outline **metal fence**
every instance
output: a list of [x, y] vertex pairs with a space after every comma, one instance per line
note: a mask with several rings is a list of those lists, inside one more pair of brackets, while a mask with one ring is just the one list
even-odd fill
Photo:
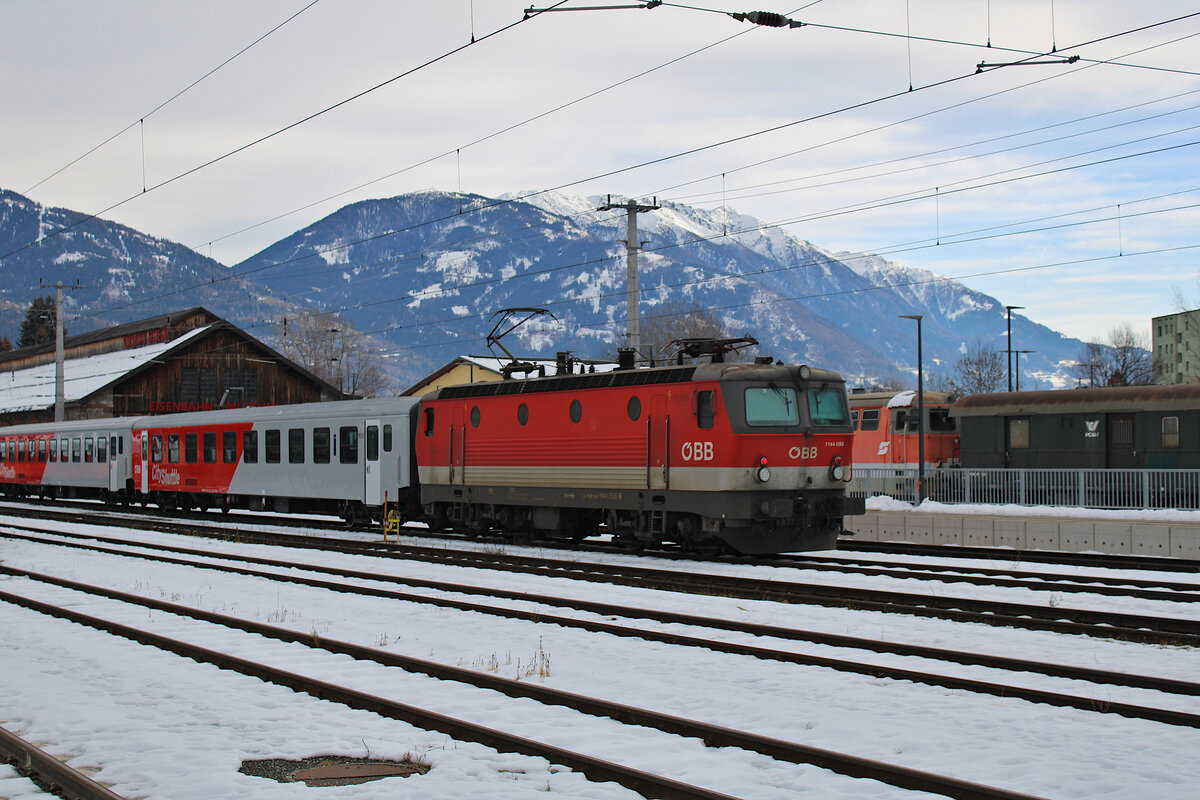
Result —
[[[925, 472], [925, 496], [931, 500], [952, 504], [1002, 504], [1063, 506], [1110, 509], [1200, 509], [1200, 470], [1110, 469], [996, 469], [928, 468]], [[852, 496], [867, 497], [882, 495], [913, 503], [917, 500], [917, 469], [903, 466], [885, 468], [856, 466], [849, 491]]]

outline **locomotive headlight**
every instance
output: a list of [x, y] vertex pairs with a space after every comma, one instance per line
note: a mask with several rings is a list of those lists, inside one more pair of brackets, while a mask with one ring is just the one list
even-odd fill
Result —
[[758, 461], [758, 466], [754, 476], [761, 482], [767, 482], [770, 478], [771, 474], [767, 457], [761, 456]]
[[833, 458], [830, 473], [830, 477], [836, 481], [843, 481], [845, 478], [845, 467], [842, 465], [840, 456]]

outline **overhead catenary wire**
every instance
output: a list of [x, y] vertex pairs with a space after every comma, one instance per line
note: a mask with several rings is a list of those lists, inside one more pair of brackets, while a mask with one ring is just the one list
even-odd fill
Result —
[[140, 115], [139, 119], [129, 124], [37, 182], [22, 193], [27, 194], [91, 155], [136, 126], [141, 126], [143, 139], [143, 193], [145, 190], [144, 139], [144, 121], [171, 103], [248, 51], [312, 7], [321, 0], [312, 1], [280, 22], [248, 44], [144, 114]]
[[[145, 194], [162, 188], [294, 129], [417, 72], [440, 62], [469, 48], [508, 31], [540, 15], [535, 14], [501, 27], [461, 46], [454, 48], [405, 71], [264, 135], [146, 188], [141, 192], [114, 203], [98, 211], [85, 215], [68, 225], [0, 255], [0, 262], [14, 255], [38, 244], [53, 236], [59, 235], [83, 223], [124, 205]], [[555, 7], [563, 4], [569, 0], [556, 0]]]

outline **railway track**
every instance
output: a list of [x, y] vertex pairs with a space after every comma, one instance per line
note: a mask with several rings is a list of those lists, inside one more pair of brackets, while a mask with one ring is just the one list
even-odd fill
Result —
[[[548, 615], [540, 611], [528, 611], [380, 589], [233, 566], [146, 555], [128, 550], [104, 548], [104, 552], [293, 583], [340, 592], [408, 601], [611, 634], [809, 666], [823, 667], [877, 678], [899, 680], [1090, 711], [1096, 711], [1190, 727], [1200, 727], [1200, 716], [1158, 707], [1120, 703], [1110, 699], [1066, 694], [1005, 683], [989, 682], [943, 674], [819, 656], [615, 624], [609, 622]], [[393, 583], [563, 607], [600, 614], [606, 618], [652, 619], [658, 622], [740, 632], [754, 637], [787, 639], [978, 666], [1080, 680], [1106, 685], [1155, 690], [1167, 694], [1200, 696], [1200, 684], [1116, 672], [907, 645], [899, 645], [849, 637], [636, 608], [438, 582], [410, 580], [284, 561], [248, 559], [256, 563], [295, 570], [308, 570], [347, 578]], [[112, 594], [105, 590], [10, 567], [0, 566], [0, 574], [18, 576], [97, 594]], [[238, 556], [211, 556], [225, 560], [238, 560]], [[39, 540], [51, 545], [59, 543], [51, 540]]]
[[22, 775], [27, 777], [47, 792], [69, 800], [124, 800], [121, 796], [33, 744], [0, 726], [0, 760], [10, 764]]
[[[718, 594], [746, 599], [858, 609], [1127, 640], [1168, 645], [1200, 645], [1200, 619], [1096, 611], [1052, 605], [1039, 605], [865, 588], [826, 585], [696, 573], [648, 567], [529, 556], [347, 540], [258, 531], [226, 531], [134, 515], [132, 528], [200, 537], [379, 556], [462, 567], [471, 567], [694, 594]], [[1174, 592], [1155, 597], [1174, 601], [1193, 602], [1200, 598], [1196, 593]], [[72, 521], [111, 526], [115, 520], [104, 515]], [[1036, 588], [1054, 592], [1053, 584], [1041, 583]], [[193, 555], [204, 555], [201, 551], [181, 549]], [[52, 519], [63, 512], [51, 512]]]
[[[740, 748], [788, 763], [815, 765], [843, 775], [880, 781], [897, 787], [972, 800], [1038, 800], [1034, 796], [874, 760], [791, 742], [621, 704], [408, 657], [312, 635], [68, 581], [55, 581], [60, 586], [237, 630], [400, 669], [557, 706], [702, 741], [707, 747]], [[593, 781], [614, 781], [649, 798], [723, 800], [731, 796], [669, 779], [631, 767], [439, 713], [230, 654], [12, 592], [0, 590], [0, 601], [86, 626], [195, 660], [290, 688], [326, 700], [400, 720], [465, 741], [473, 741], [501, 751], [537, 756], [581, 772]]]

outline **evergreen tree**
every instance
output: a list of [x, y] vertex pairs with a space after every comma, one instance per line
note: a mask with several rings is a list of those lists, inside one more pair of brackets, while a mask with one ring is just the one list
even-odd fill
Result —
[[0, 352], [7, 352], [13, 350], [13, 346], [11, 341], [8, 337], [0, 336]]
[[54, 343], [56, 336], [56, 316], [55, 299], [52, 295], [35, 297], [26, 313], [25, 318], [21, 326], [17, 346], [23, 348], [48, 343]]

